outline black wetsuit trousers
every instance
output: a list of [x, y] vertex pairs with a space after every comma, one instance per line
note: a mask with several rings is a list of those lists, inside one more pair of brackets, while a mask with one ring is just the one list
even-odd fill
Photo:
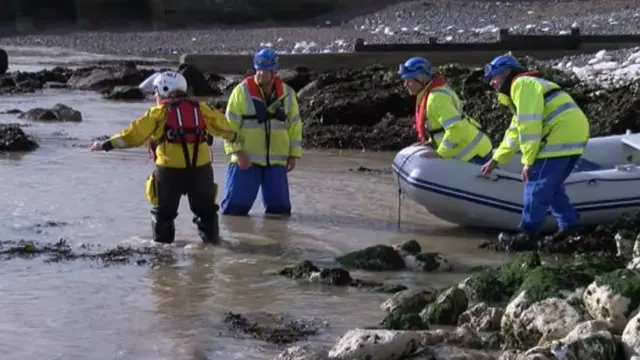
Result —
[[161, 243], [172, 243], [175, 238], [175, 228], [174, 221], [177, 216], [181, 197], [187, 195], [191, 211], [194, 215], [193, 222], [197, 225], [199, 235], [204, 242], [214, 243], [218, 241], [219, 234], [218, 215], [218, 207], [215, 201], [213, 192], [214, 180], [213, 169], [210, 164], [198, 167], [185, 169], [157, 166], [155, 170], [156, 192], [158, 199], [158, 204], [154, 206], [151, 212], [154, 217], [152, 224], [154, 241]]

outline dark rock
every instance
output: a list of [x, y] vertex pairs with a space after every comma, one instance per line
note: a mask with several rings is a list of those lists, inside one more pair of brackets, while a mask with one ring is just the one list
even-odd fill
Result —
[[43, 88], [56, 89], [62, 89], [67, 88], [67, 84], [64, 82], [58, 82], [48, 81], [50, 82], [46, 82], [43, 86]]
[[76, 260], [87, 260], [95, 262], [98, 261], [104, 266], [132, 264], [137, 265], [148, 265], [155, 266], [175, 263], [176, 259], [174, 252], [169, 249], [152, 246], [136, 248], [123, 246], [118, 246], [114, 248], [104, 248], [100, 245], [84, 244], [79, 247], [71, 247], [63, 238], [55, 243], [39, 243], [31, 241], [22, 240], [16, 241], [0, 241], [0, 260], [11, 260], [16, 258], [25, 259], [45, 258], [45, 262], [50, 263], [66, 262]]
[[384, 317], [381, 321], [379, 325], [381, 329], [396, 330], [429, 330], [429, 324], [423, 320], [418, 313], [410, 312], [405, 312], [401, 310], [395, 310]]
[[117, 86], [112, 89], [107, 89], [102, 92], [102, 97], [107, 100], [113, 100], [136, 101], [145, 100], [146, 96], [139, 87], [135, 86]]
[[8, 55], [6, 51], [4, 49], [0, 49], [0, 75], [4, 75], [8, 69], [9, 62], [8, 61]]
[[11, 109], [6, 111], [0, 112], [0, 114], [7, 114], [18, 115], [23, 113], [24, 112], [18, 109]]
[[353, 281], [348, 271], [340, 268], [325, 268], [320, 271], [319, 276], [321, 284], [340, 286], [349, 286]]
[[338, 286], [347, 286], [384, 293], [395, 293], [400, 291], [407, 290], [406, 286], [398, 284], [387, 284], [379, 282], [352, 278], [350, 274], [347, 270], [340, 268], [320, 268], [310, 261], [306, 260], [287, 267], [277, 272], [280, 275], [296, 280], [305, 280], [325, 285]]
[[392, 170], [389, 168], [388, 170], [387, 168], [383, 169], [378, 169], [370, 168], [362, 166], [360, 166], [356, 168], [350, 168], [349, 171], [354, 172], [358, 172], [376, 175], [387, 175], [392, 173]]
[[63, 104], [56, 104], [55, 106], [49, 109], [41, 108], [33, 108], [17, 116], [21, 119], [24, 119], [40, 121], [52, 121], [75, 122], [82, 122], [82, 115], [79, 111], [67, 106]]
[[393, 247], [385, 245], [376, 245], [364, 249], [351, 252], [337, 258], [338, 262], [342, 265], [350, 269], [358, 269], [374, 271], [380, 271], [401, 270], [405, 268], [405, 264], [401, 255]]
[[105, 89], [111, 89], [117, 86], [137, 86], [156, 71], [148, 69], [139, 69], [133, 64], [127, 64], [126, 66], [120, 67], [92, 67], [82, 68], [75, 70], [67, 82], [68, 86], [75, 89], [101, 91]]
[[320, 326], [314, 322], [297, 319], [284, 315], [279, 315], [263, 312], [247, 314], [241, 314], [230, 312], [225, 314], [224, 319], [224, 323], [229, 324], [233, 330], [240, 334], [244, 334], [263, 341], [278, 344], [287, 344], [306, 339], [310, 336], [319, 334]]
[[408, 254], [417, 254], [421, 253], [422, 249], [420, 245], [417, 240], [413, 239], [412, 239], [405, 242], [400, 245], [400, 250], [405, 252]]
[[44, 84], [49, 83], [62, 83], [66, 84], [67, 80], [71, 75], [73, 70], [67, 68], [57, 67], [50, 70], [44, 70], [36, 72], [16, 72], [0, 75], [0, 94], [27, 93], [36, 91], [43, 88]]
[[189, 89], [189, 93], [194, 96], [219, 96], [223, 94], [217, 83], [225, 79], [215, 74], [211, 74], [208, 78], [195, 67], [188, 64], [180, 64], [178, 70], [186, 79]]
[[31, 137], [24, 133], [24, 132], [18, 124], [0, 124], [0, 151], [15, 152], [28, 152], [37, 149], [39, 146]]
[[302, 89], [306, 86], [311, 82], [314, 75], [311, 70], [305, 67], [297, 67], [294, 69], [281, 69], [278, 73], [283, 82], [284, 82], [293, 88], [297, 92]]
[[[581, 230], [576, 236], [572, 236], [560, 242], [548, 243], [540, 242], [539, 249], [542, 253], [549, 254], [570, 254], [579, 253], [600, 252], [608, 254], [614, 254], [617, 252], [615, 239], [615, 234], [621, 230], [636, 233], [640, 233], [640, 212], [634, 212], [625, 214], [611, 223], [600, 225], [596, 227], [588, 227]], [[481, 243], [480, 248], [495, 251], [502, 252], [507, 250], [495, 239]]]
[[307, 279], [314, 273], [320, 272], [320, 268], [319, 268], [310, 261], [306, 260], [299, 263], [285, 268], [279, 272], [279, 274], [295, 280], [296, 279]]

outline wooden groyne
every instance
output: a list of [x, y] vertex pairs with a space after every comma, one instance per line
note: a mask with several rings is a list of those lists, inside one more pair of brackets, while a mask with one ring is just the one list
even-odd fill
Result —
[[[428, 38], [426, 43], [412, 44], [367, 44], [361, 39], [357, 40], [353, 47], [353, 52], [341, 53], [287, 54], [280, 55], [281, 67], [286, 68], [302, 66], [319, 71], [330, 71], [342, 68], [359, 68], [376, 63], [394, 67], [413, 56], [425, 56], [436, 66], [451, 63], [458, 63], [466, 65], [482, 65], [499, 55], [511, 51], [517, 55], [527, 55], [540, 60], [546, 60], [571, 55], [596, 52], [603, 49], [610, 50], [636, 46], [640, 46], [640, 35], [580, 35], [580, 28], [574, 28], [566, 35], [518, 35], [509, 33], [508, 29], [501, 29], [498, 33], [496, 41], [480, 43], [439, 43], [437, 38]], [[252, 55], [218, 54], [186, 54], [181, 57], [181, 62], [193, 65], [205, 72], [228, 73], [244, 73], [251, 67]]]

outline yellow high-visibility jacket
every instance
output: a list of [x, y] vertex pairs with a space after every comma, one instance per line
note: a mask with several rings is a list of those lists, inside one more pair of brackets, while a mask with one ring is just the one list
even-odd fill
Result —
[[508, 107], [514, 115], [509, 128], [505, 133], [504, 139], [493, 155], [493, 159], [500, 164], [506, 164], [517, 150], [522, 151], [522, 165], [532, 165], [536, 159], [569, 156], [582, 154], [590, 136], [588, 119], [569, 94], [564, 91], [556, 84], [550, 81], [536, 77], [527, 75], [518, 77], [513, 81], [510, 93], [510, 97], [500, 93], [498, 99], [500, 103]]
[[[451, 158], [466, 162], [477, 156], [484, 157], [488, 155], [492, 149], [491, 141], [485, 133], [480, 130], [480, 124], [462, 112], [462, 102], [455, 92], [447, 86], [441, 86], [432, 89], [428, 95], [425, 114], [426, 118], [424, 125], [439, 155], [443, 158]], [[423, 89], [417, 96], [417, 103], [419, 107], [427, 89]]]
[[[235, 163], [237, 159], [236, 153], [241, 151], [248, 156], [252, 163], [263, 166], [270, 165], [286, 165], [288, 157], [302, 158], [302, 123], [296, 93], [290, 86], [282, 83], [281, 93], [273, 103], [268, 105], [264, 102], [265, 94], [252, 76], [235, 87], [230, 96], [226, 110], [226, 116], [232, 129], [240, 134], [241, 142], [235, 143], [225, 142], [225, 153], [231, 156], [230, 161]], [[266, 121], [258, 118], [256, 106], [266, 106], [268, 115]], [[256, 86], [260, 94], [251, 94], [251, 86]]]
[[[172, 168], [188, 168], [182, 146], [178, 143], [173, 143], [162, 141], [165, 134], [165, 124], [168, 112], [166, 106], [160, 104], [152, 107], [141, 117], [133, 122], [118, 134], [111, 137], [108, 142], [113, 148], [128, 148], [140, 146], [151, 140], [159, 143], [155, 150], [157, 165]], [[217, 136], [229, 141], [236, 141], [237, 135], [229, 126], [223, 113], [201, 102], [200, 109], [207, 124], [207, 132], [213, 136]], [[201, 166], [211, 163], [211, 159], [208, 144], [204, 142], [199, 144], [198, 155], [195, 166]], [[187, 144], [190, 160], [194, 151], [194, 144]]]

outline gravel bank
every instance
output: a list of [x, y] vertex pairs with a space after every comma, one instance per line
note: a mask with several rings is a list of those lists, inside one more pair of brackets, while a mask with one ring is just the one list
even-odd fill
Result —
[[207, 28], [164, 31], [131, 31], [127, 32], [89, 31], [61, 34], [50, 33], [35, 35], [10, 36], [0, 39], [0, 45], [62, 47], [91, 52], [127, 55], [156, 55], [175, 56], [187, 52], [219, 52], [236, 53], [251, 52], [269, 42], [280, 51], [292, 52], [349, 51], [354, 39], [360, 37], [371, 43], [398, 42], [421, 42], [428, 36], [438, 36], [444, 41], [493, 41], [499, 27], [507, 27], [518, 33], [542, 33], [555, 34], [569, 30], [572, 25], [580, 26], [584, 33], [640, 33], [640, 0], [596, 1], [524, 1], [510, 2], [449, 0], [440, 2], [412, 1], [392, 5], [377, 12], [348, 19], [343, 13], [325, 17], [332, 25], [303, 27], [231, 28], [211, 27]]

